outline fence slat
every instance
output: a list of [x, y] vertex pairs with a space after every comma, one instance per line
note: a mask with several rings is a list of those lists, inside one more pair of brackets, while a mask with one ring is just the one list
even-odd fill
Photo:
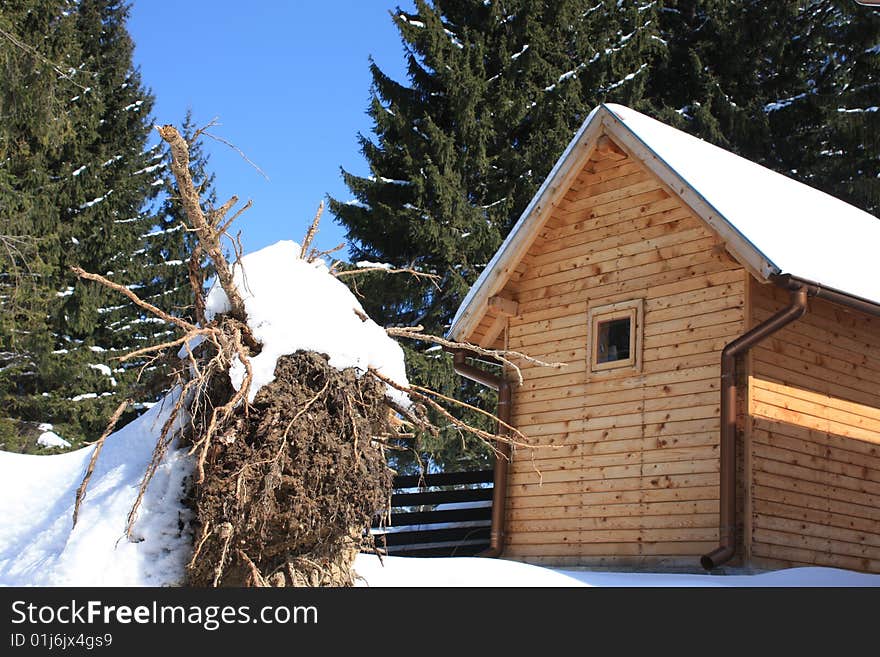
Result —
[[446, 503], [484, 501], [491, 500], [493, 490], [489, 487], [479, 489], [466, 489], [431, 491], [415, 493], [396, 493], [392, 495], [391, 502], [392, 508]]
[[461, 528], [435, 529], [422, 531], [402, 532], [397, 532], [383, 535], [383, 537], [376, 536], [377, 544], [381, 545], [383, 538], [386, 546], [409, 546], [422, 543], [454, 542], [483, 540], [488, 541], [490, 531], [489, 527], [463, 527]]
[[482, 471], [469, 471], [445, 473], [436, 473], [424, 475], [402, 475], [394, 477], [394, 489], [421, 487], [426, 486], [435, 486], [469, 484], [488, 483], [493, 483], [493, 470], [484, 470]]
[[[402, 556], [473, 556], [489, 547], [492, 505], [452, 509], [435, 508], [428, 510], [419, 507], [435, 507], [441, 505], [492, 501], [493, 487], [484, 485], [493, 483], [493, 470], [467, 472], [439, 473], [422, 476], [399, 476], [394, 478], [391, 502], [390, 525], [381, 526], [382, 520], [377, 517], [372, 524], [376, 547], [389, 555]], [[464, 526], [454, 526], [459, 522]]]
[[440, 510], [416, 512], [392, 512], [389, 526], [394, 527], [400, 526], [433, 524], [440, 523], [485, 520], [491, 520], [491, 505], [482, 507], [447, 510]]

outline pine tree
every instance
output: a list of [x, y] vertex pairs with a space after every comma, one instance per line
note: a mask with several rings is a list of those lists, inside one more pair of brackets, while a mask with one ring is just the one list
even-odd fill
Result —
[[84, 88], [85, 74], [76, 68], [80, 58], [71, 3], [63, 0], [33, 0], [29, 2], [7, 2], [0, 11], [0, 209], [0, 234], [3, 242], [0, 257], [0, 400], [4, 426], [0, 440], [9, 449], [19, 443], [18, 428], [8, 418], [39, 419], [29, 411], [37, 393], [37, 381], [54, 344], [46, 310], [56, 298], [52, 275], [59, 267], [58, 217], [52, 197], [58, 187], [58, 177], [52, 169], [73, 129], [69, 99]]
[[[39, 244], [40, 286], [44, 302], [38, 315], [20, 315], [10, 328], [2, 325], [4, 346], [18, 333], [31, 336], [27, 351], [13, 345], [12, 353], [25, 353], [32, 367], [16, 376], [0, 378], [4, 411], [10, 418], [54, 423], [61, 434], [74, 441], [98, 433], [123, 394], [149, 403], [156, 392], [135, 385], [167, 370], [162, 364], [118, 360], [130, 351], [168, 338], [167, 328], [100, 286], [78, 280], [70, 270], [71, 265], [109, 276], [177, 313], [187, 282], [188, 241], [184, 231], [166, 231], [170, 213], [166, 207], [157, 217], [154, 200], [167, 183], [161, 148], [147, 149], [153, 100], [132, 63], [133, 45], [126, 29], [127, 5], [116, 0], [33, 0], [3, 5], [4, 24], [15, 25], [20, 46], [4, 50], [12, 75], [4, 81], [2, 105], [24, 118], [4, 133], [14, 152], [5, 180], [20, 201], [8, 211], [8, 225], [20, 227]], [[40, 82], [32, 94], [32, 78]]]
[[[639, 106], [648, 62], [663, 55], [662, 42], [656, 38], [655, 3], [601, 3], [596, 6], [578, 0], [486, 2], [469, 0], [418, 2], [415, 13], [394, 12], [393, 17], [406, 46], [409, 86], [392, 80], [372, 63], [373, 97], [368, 111], [374, 122], [375, 141], [361, 135], [361, 148], [373, 175], [364, 178], [342, 171], [355, 199], [346, 203], [332, 198], [331, 209], [346, 228], [354, 259], [387, 262], [399, 267], [411, 266], [441, 278], [436, 287], [420, 279], [404, 277], [357, 280], [368, 313], [391, 324], [422, 325], [431, 333], [443, 334], [453, 313], [588, 112], [599, 101], [609, 99]], [[447, 359], [419, 344], [406, 352], [412, 380], [451, 394], [462, 385]], [[458, 436], [447, 435], [439, 442], [427, 445], [426, 457], [449, 468], [456, 460], [486, 465], [489, 452], [459, 447]], [[491, 396], [477, 387], [465, 385], [464, 397], [490, 404]]]
[[880, 13], [844, 0], [816, 0], [804, 2], [728, 2], [686, 0], [666, 3], [661, 15], [662, 31], [669, 44], [669, 57], [651, 77], [653, 85], [647, 94], [662, 101], [652, 112], [666, 121], [771, 168], [876, 213], [880, 191], [878, 172], [878, 130], [880, 117], [875, 109], [880, 61]]

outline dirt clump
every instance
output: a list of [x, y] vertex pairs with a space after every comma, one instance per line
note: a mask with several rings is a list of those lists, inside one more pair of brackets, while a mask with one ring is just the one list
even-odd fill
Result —
[[[354, 369], [335, 370], [323, 354], [302, 351], [279, 358], [274, 381], [260, 389], [251, 405], [240, 407], [216, 438], [205, 464], [205, 480], [194, 489], [191, 501], [196, 517], [193, 558], [186, 571], [190, 586], [352, 586], [352, 563], [359, 549], [371, 540], [368, 531], [372, 518], [389, 505], [392, 476], [380, 444], [372, 438], [390, 433], [388, 406], [384, 402], [386, 387], [372, 377], [358, 376]], [[228, 380], [215, 384], [211, 397], [229, 399]]]

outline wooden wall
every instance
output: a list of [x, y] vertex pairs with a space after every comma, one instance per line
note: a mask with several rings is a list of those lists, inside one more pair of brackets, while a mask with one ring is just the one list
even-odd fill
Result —
[[[808, 314], [752, 350], [749, 403], [752, 420], [746, 435], [746, 448], [750, 458], [744, 470], [750, 492], [746, 539], [752, 562], [758, 565], [819, 565], [880, 572], [880, 320], [821, 300], [810, 299]], [[775, 288], [753, 283], [750, 292], [752, 322], [760, 322], [788, 302], [788, 295]]]
[[[718, 545], [719, 354], [722, 347], [744, 331], [745, 271], [726, 253], [710, 230], [639, 163], [627, 158], [592, 159], [555, 210], [503, 294], [519, 303], [518, 315], [508, 320], [506, 346], [546, 360], [565, 362], [566, 368], [524, 367], [524, 384], [513, 391], [513, 423], [534, 440], [539, 449], [517, 449], [511, 465], [505, 556], [534, 562], [577, 565], [660, 565], [696, 567], [699, 555]], [[625, 376], [590, 374], [587, 362], [587, 306], [639, 299], [644, 299], [643, 371]]]

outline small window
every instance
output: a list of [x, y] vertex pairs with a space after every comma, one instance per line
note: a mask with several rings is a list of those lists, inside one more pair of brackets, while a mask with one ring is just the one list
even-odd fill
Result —
[[623, 370], [632, 371], [640, 369], [641, 363], [640, 351], [641, 347], [642, 300], [635, 300], [591, 308], [589, 312], [589, 333], [590, 371], [601, 372], [608, 370]]

